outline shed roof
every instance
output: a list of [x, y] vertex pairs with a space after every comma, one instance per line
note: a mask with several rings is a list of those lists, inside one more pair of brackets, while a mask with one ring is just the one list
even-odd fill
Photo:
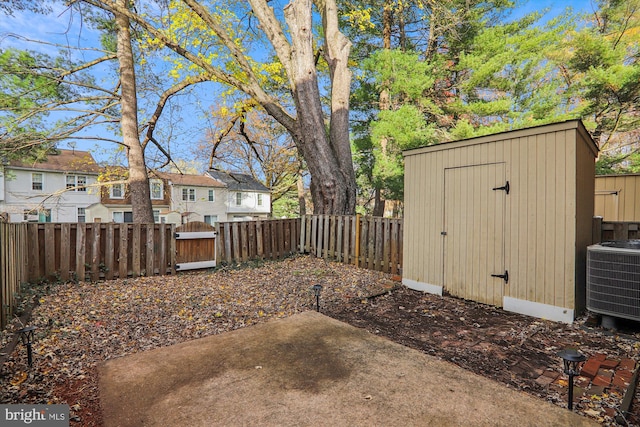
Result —
[[206, 173], [215, 179], [224, 183], [229, 190], [252, 191], [265, 192], [269, 192], [270, 190], [251, 176], [246, 174], [230, 173], [214, 170], [210, 170]]
[[95, 161], [90, 152], [86, 151], [74, 150], [60, 149], [53, 153], [48, 155], [45, 161], [39, 162], [33, 162], [13, 161], [9, 163], [11, 167], [48, 171], [63, 172], [78, 172], [98, 174], [102, 169]]
[[406, 157], [423, 153], [456, 148], [472, 145], [488, 143], [507, 139], [518, 138], [545, 133], [575, 129], [582, 135], [595, 156], [597, 156], [599, 149], [597, 145], [585, 127], [581, 120], [575, 119], [556, 123], [541, 125], [527, 128], [511, 130], [494, 134], [447, 142], [413, 149], [404, 151], [403, 154]]

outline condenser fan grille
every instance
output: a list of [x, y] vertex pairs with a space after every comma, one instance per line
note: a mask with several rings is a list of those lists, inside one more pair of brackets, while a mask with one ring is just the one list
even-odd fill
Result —
[[608, 246], [598, 245], [588, 247], [587, 266], [587, 308], [593, 312], [623, 318], [640, 321], [640, 250], [628, 249], [628, 244], [621, 243], [621, 247], [614, 247], [608, 241]]

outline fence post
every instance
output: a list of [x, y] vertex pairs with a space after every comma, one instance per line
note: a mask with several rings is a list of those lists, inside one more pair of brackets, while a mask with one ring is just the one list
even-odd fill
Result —
[[598, 216], [594, 216], [593, 218], [592, 239], [592, 244], [600, 243], [602, 240], [602, 226], [603, 218]]
[[79, 223], [76, 230], [76, 275], [77, 281], [81, 282], [85, 281], [85, 260], [86, 241], [85, 237], [86, 231], [86, 224], [81, 224]]
[[354, 265], [359, 266], [360, 248], [360, 214], [356, 214], [355, 222], [354, 227], [355, 225], [355, 254]]
[[614, 222], [614, 239], [612, 240], [626, 240], [630, 237], [628, 237], [629, 231], [629, 223], [625, 222]]
[[306, 221], [306, 215], [302, 215], [300, 219], [300, 228], [299, 249], [298, 253], [304, 253], [304, 247], [305, 235], [306, 229], [305, 231]]

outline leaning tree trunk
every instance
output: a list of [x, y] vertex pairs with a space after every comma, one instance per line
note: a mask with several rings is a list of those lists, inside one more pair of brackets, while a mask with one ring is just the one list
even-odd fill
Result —
[[285, 18], [292, 34], [297, 34], [292, 39], [292, 52], [290, 74], [289, 78], [292, 84], [292, 91], [297, 113], [297, 130], [291, 133], [307, 164], [311, 177], [311, 192], [315, 214], [355, 214], [356, 188], [348, 131], [349, 99], [351, 74], [347, 67], [347, 62], [351, 43], [338, 31], [337, 8], [333, 0], [316, 1], [316, 5], [321, 11], [325, 32], [325, 58], [329, 64], [332, 84], [331, 101], [331, 116], [327, 135], [319, 87], [312, 40], [312, 0], [294, 0], [285, 9]]
[[[128, 183], [132, 207], [133, 221], [137, 223], [153, 223], [154, 219], [150, 197], [150, 190], [144, 155], [144, 151], [139, 139], [137, 115], [137, 99], [135, 75], [129, 19], [124, 15], [116, 13], [115, 18], [117, 26], [117, 55], [119, 63], [119, 70], [121, 85], [121, 125], [123, 137], [123, 143], [128, 149], [129, 174]], [[122, 7], [126, 6], [128, 0], [117, 0]]]

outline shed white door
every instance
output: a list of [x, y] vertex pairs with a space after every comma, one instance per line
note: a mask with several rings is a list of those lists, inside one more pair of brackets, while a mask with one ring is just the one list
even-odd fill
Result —
[[445, 290], [456, 296], [501, 307], [505, 281], [505, 277], [494, 277], [505, 274], [504, 255], [505, 206], [508, 189], [506, 180], [504, 163], [495, 163], [445, 169], [444, 216], [443, 234], [444, 244], [444, 275], [443, 282]]

